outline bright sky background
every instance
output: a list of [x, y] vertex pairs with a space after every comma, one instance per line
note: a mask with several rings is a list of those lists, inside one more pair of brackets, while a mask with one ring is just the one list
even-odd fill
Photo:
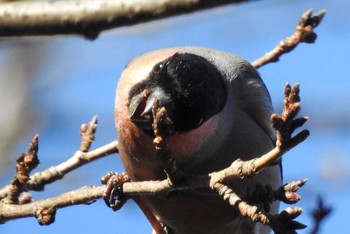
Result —
[[[317, 195], [321, 194], [334, 209], [332, 214], [325, 222], [321, 233], [349, 233], [348, 222], [350, 203], [350, 171], [350, 109], [349, 105], [350, 93], [349, 61], [350, 19], [349, 13], [350, 5], [349, 0], [265, 0], [228, 6], [109, 31], [104, 33], [96, 41], [89, 41], [76, 37], [65, 37], [45, 38], [35, 43], [38, 47], [43, 46], [49, 50], [41, 70], [37, 72], [31, 91], [35, 110], [40, 118], [36, 128], [15, 151], [17, 155], [25, 151], [31, 138], [37, 131], [40, 135], [40, 149], [39, 154], [41, 162], [37, 170], [41, 170], [66, 160], [80, 145], [79, 128], [81, 124], [90, 120], [95, 113], [99, 116], [99, 126], [93, 147], [98, 147], [115, 139], [116, 135], [113, 117], [113, 107], [115, 91], [119, 76], [127, 62], [135, 56], [147, 51], [159, 48], [186, 45], [192, 45], [215, 48], [238, 54], [249, 61], [253, 61], [274, 47], [278, 41], [292, 33], [302, 12], [310, 8], [316, 10], [327, 9], [327, 15], [316, 31], [319, 36], [316, 43], [311, 45], [301, 44], [295, 51], [283, 56], [280, 62], [268, 65], [259, 70], [271, 94], [276, 111], [280, 111], [285, 83], [301, 83], [302, 113], [311, 117], [306, 127], [312, 132], [310, 138], [301, 145], [289, 152], [284, 159], [284, 181], [308, 178], [309, 182], [300, 192], [303, 198], [299, 205], [306, 211], [298, 220], [310, 225], [310, 212], [315, 205]], [[46, 227], [39, 226], [34, 218], [29, 218], [13, 221], [0, 226], [0, 233], [51, 233], [151, 233], [149, 224], [135, 205], [130, 201], [120, 212], [114, 213], [100, 200], [89, 206], [79, 206], [58, 210], [55, 223]], [[32, 193], [35, 199], [42, 199], [87, 185], [100, 185], [99, 178], [109, 171], [124, 171], [119, 158], [115, 155], [98, 161], [75, 171], [54, 185], [48, 187], [44, 193]], [[4, 171], [0, 178], [1, 186], [5, 185], [12, 175], [16, 156], [14, 156], [11, 170]], [[0, 51], [0, 56], [9, 52], [16, 43], [1, 41], [8, 47]]]

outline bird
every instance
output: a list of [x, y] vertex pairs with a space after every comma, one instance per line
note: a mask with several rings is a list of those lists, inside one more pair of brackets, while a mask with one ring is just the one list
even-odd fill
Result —
[[[172, 120], [174, 133], [169, 140], [170, 149], [180, 171], [190, 175], [206, 174], [226, 168], [236, 159], [248, 160], [259, 156], [271, 150], [275, 144], [275, 132], [269, 122], [273, 109], [269, 93], [257, 70], [247, 61], [239, 56], [221, 50], [192, 46], [182, 46], [151, 51], [134, 58], [127, 64], [119, 79], [117, 87], [114, 112], [117, 131], [119, 155], [126, 171], [132, 181], [162, 180], [166, 178], [162, 165], [156, 157], [153, 143], [154, 135], [152, 128], [152, 107], [155, 101], [167, 111], [168, 117]], [[152, 214], [168, 229], [169, 233], [181, 234], [194, 233], [269, 233], [270, 229], [264, 225], [258, 224], [243, 216], [221, 198], [204, 200], [176, 196], [168, 198], [152, 196], [141, 196], [137, 199], [147, 206]], [[279, 164], [264, 169], [251, 179], [234, 179], [226, 184], [241, 197], [246, 197], [258, 184], [276, 189], [282, 184], [281, 165]], [[271, 205], [270, 214], [276, 214], [280, 204], [276, 201]]]

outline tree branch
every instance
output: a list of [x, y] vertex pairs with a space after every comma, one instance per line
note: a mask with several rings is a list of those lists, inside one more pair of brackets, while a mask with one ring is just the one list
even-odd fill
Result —
[[[233, 162], [231, 166], [218, 172], [196, 176], [183, 174], [176, 166], [176, 162], [171, 153], [168, 139], [172, 132], [172, 122], [168, 118], [164, 108], [158, 108], [156, 101], [153, 109], [154, 113], [154, 125], [155, 139], [154, 143], [158, 157], [162, 162], [168, 178], [162, 181], [153, 181], [131, 182], [127, 175], [110, 175], [106, 187], [95, 187], [87, 186], [77, 190], [66, 193], [56, 197], [34, 202], [27, 198], [27, 204], [13, 204], [2, 198], [0, 204], [0, 224], [12, 219], [35, 216], [41, 225], [47, 225], [54, 222], [57, 209], [72, 205], [89, 203], [93, 200], [103, 197], [109, 201], [117, 201], [116, 205], [110, 207], [118, 209], [125, 203], [127, 197], [144, 195], [161, 196], [169, 197], [174, 196], [184, 196], [184, 194], [197, 195], [196, 189], [201, 188], [217, 191], [220, 196], [243, 215], [269, 226], [277, 233], [283, 233], [287, 231], [304, 228], [305, 226], [293, 220], [303, 211], [299, 208], [288, 208], [281, 213], [276, 215], [265, 213], [261, 206], [250, 204], [240, 197], [223, 182], [236, 178], [243, 178], [254, 176], [259, 170], [275, 164], [284, 153], [306, 139], [308, 132], [303, 137], [299, 137], [302, 132], [292, 138], [292, 133], [306, 121], [298, 121], [294, 119], [300, 109], [299, 86], [297, 85], [292, 88], [287, 84], [285, 90], [284, 110], [281, 115], [273, 115], [272, 122], [277, 131], [277, 143], [275, 148], [263, 156], [247, 161], [237, 160]], [[301, 198], [295, 193], [306, 181], [302, 180], [283, 186], [273, 193], [272, 201], [259, 201], [260, 203], [271, 202], [275, 199], [279, 199], [293, 203]], [[81, 132], [83, 149], [88, 150], [94, 137], [97, 120], [95, 116], [88, 125], [82, 125]], [[79, 155], [89, 154], [79, 150], [70, 160], [57, 166], [63, 174], [90, 161], [88, 160], [81, 160]], [[109, 148], [91, 154], [100, 157], [110, 152], [117, 152], [115, 143]], [[37, 135], [31, 143], [27, 155], [37, 155]], [[24, 188], [19, 185], [16, 190], [16, 198]], [[42, 186], [49, 182], [45, 177], [41, 176], [45, 182]], [[200, 196], [203, 200], [206, 194]], [[113, 199], [116, 195], [120, 199]], [[48, 177], [52, 179], [58, 179], [55, 177]], [[8, 190], [6, 194], [12, 194]], [[217, 199], [220, 197], [213, 195]], [[30, 173], [29, 169], [26, 174]]]
[[[40, 191], [44, 189], [45, 185], [52, 183], [63, 178], [69, 172], [90, 162], [109, 155], [111, 154], [118, 153], [118, 142], [115, 140], [105, 145], [88, 152], [92, 142], [97, 125], [97, 118], [98, 117], [94, 116], [90, 123], [82, 125], [80, 132], [82, 136], [82, 140], [81, 144], [80, 149], [76, 151], [72, 157], [65, 161], [55, 166], [53, 166], [43, 171], [34, 174], [18, 189], [18, 193], [31, 190]], [[0, 199], [6, 197], [10, 190], [14, 187], [10, 184], [1, 189], [0, 190]]]
[[27, 153], [23, 153], [17, 160], [16, 170], [16, 174], [8, 186], [8, 191], [5, 198], [2, 201], [6, 203], [13, 204], [19, 203], [19, 197], [22, 192], [25, 185], [30, 179], [29, 176], [30, 172], [35, 168], [36, 168], [39, 163], [38, 154], [37, 156], [38, 148], [38, 135], [35, 135], [32, 140], [29, 146]]
[[[129, 182], [127, 178], [117, 180], [115, 185], [117, 190], [107, 186], [108, 192], [113, 195], [126, 197], [135, 195], [172, 196], [192, 195], [195, 199], [199, 197], [196, 189], [205, 188], [216, 191], [217, 195], [209, 192], [210, 198], [219, 199], [220, 196], [243, 215], [249, 217], [254, 221], [258, 221], [264, 224], [269, 225], [278, 233], [285, 233], [292, 230], [303, 228], [303, 225], [293, 220], [303, 211], [299, 208], [288, 208], [277, 215], [273, 216], [265, 213], [261, 206], [251, 204], [236, 195], [233, 190], [226, 186], [224, 182], [233, 178], [244, 178], [253, 176], [264, 168], [278, 163], [280, 156], [306, 139], [310, 133], [306, 130], [302, 131], [294, 136], [291, 135], [296, 129], [304, 124], [308, 117], [294, 119], [300, 110], [299, 86], [297, 85], [292, 88], [287, 84], [285, 90], [284, 109], [281, 115], [274, 114], [271, 118], [271, 123], [277, 131], [277, 140], [276, 147], [266, 154], [248, 161], [237, 160], [229, 167], [220, 171], [198, 176], [185, 175], [176, 167], [176, 163], [171, 154], [167, 138], [172, 134], [169, 130], [171, 123], [162, 109], [154, 108], [155, 120], [158, 121], [154, 125], [156, 139], [154, 143], [157, 153], [157, 157], [161, 160], [168, 178], [162, 181]], [[12, 219], [35, 216], [41, 225], [48, 225], [54, 221], [56, 210], [68, 206], [79, 204], [87, 204], [96, 199], [107, 196], [105, 186], [94, 187], [90, 185], [49, 199], [33, 202], [29, 197], [26, 204], [12, 204], [4, 199], [0, 200], [0, 224]], [[95, 116], [90, 123], [81, 127], [80, 132], [82, 136], [82, 140], [79, 150], [68, 160], [47, 170], [34, 174], [24, 185], [18, 186], [14, 198], [18, 197], [19, 193], [29, 190], [42, 190], [45, 185], [63, 177], [67, 173], [91, 161], [113, 153], [118, 153], [118, 143], [115, 141], [89, 152], [97, 124], [97, 120]], [[297, 202], [301, 197], [295, 192], [305, 184], [306, 180], [300, 180], [295, 182], [291, 182], [272, 192], [273, 196], [269, 199], [280, 200], [289, 204]], [[264, 62], [253, 62], [254, 66], [258, 67], [278, 59], [282, 53], [273, 53], [273, 56], [265, 56]], [[0, 199], [6, 197], [10, 192], [7, 186], [0, 190]], [[311, 19], [317, 19], [309, 12], [302, 17], [306, 23]], [[312, 27], [319, 23], [317, 20], [311, 22]], [[206, 194], [199, 194], [207, 200]], [[318, 16], [322, 15], [319, 20], [324, 16], [318, 12]], [[2, 29], [0, 21], [0, 35]], [[28, 153], [32, 151], [30, 146]]]
[[28, 1], [0, 3], [0, 37], [37, 36], [64, 35], [71, 35], [69, 34], [81, 35], [88, 39], [95, 40], [102, 31], [114, 28], [121, 26], [130, 25], [169, 16], [182, 14], [230, 3], [246, 1], [247, 0], [219, 0], [215, 1], [201, 0], [156, 0], [152, 1], [146, 0], [130, 0], [126, 1], [120, 0], [93, 0], [85, 1], [75, 0], [73, 1], [52, 1], [44, 2]]
[[288, 53], [294, 49], [298, 44], [303, 42], [306, 43], [314, 43], [318, 35], [313, 31], [319, 24], [322, 20], [326, 13], [326, 11], [322, 10], [317, 13], [313, 15], [311, 9], [306, 11], [302, 14], [300, 18], [294, 34], [279, 42], [277, 46], [271, 51], [267, 53], [262, 57], [254, 61], [252, 64], [255, 68], [259, 68], [266, 64], [279, 61], [279, 59], [283, 54]]
[[[306, 139], [309, 135], [309, 131], [304, 130], [294, 136], [291, 136], [297, 128], [302, 126], [307, 120], [307, 118], [295, 118], [300, 109], [299, 85], [297, 84], [292, 88], [288, 83], [284, 91], [285, 95], [283, 112], [279, 115], [275, 114], [271, 116], [271, 122], [277, 133], [277, 138], [276, 147], [264, 155], [244, 162], [240, 159], [235, 160], [229, 167], [220, 171], [198, 176], [184, 174], [176, 165], [176, 161], [171, 152], [169, 144], [169, 139], [173, 133], [173, 123], [168, 117], [165, 108], [158, 108], [158, 102], [154, 101], [153, 112], [153, 129], [155, 137], [153, 142], [156, 149], [156, 155], [158, 159], [162, 164], [167, 179], [160, 181], [151, 181], [129, 182], [130, 179], [123, 179], [124, 175], [116, 174], [109, 177], [104, 195], [105, 202], [114, 210], [118, 210], [125, 202], [125, 196], [134, 196], [145, 195], [171, 197], [172, 196], [184, 196], [183, 191], [187, 191], [187, 195], [189, 194], [194, 195], [197, 188], [204, 188], [208, 191], [212, 190], [217, 191], [219, 195], [233, 207], [237, 209], [242, 216], [250, 217], [252, 221], [260, 222], [265, 225], [269, 225], [276, 233], [282, 233], [293, 232], [297, 229], [305, 228], [306, 226], [293, 220], [302, 213], [302, 209], [295, 207], [286, 209], [278, 215], [272, 215], [267, 212], [265, 208], [260, 205], [253, 205], [241, 198], [230, 188], [223, 182], [238, 178], [243, 179], [254, 176], [261, 170], [272, 165], [276, 165], [280, 161], [280, 157], [285, 153]], [[306, 180], [299, 181], [290, 183], [273, 192], [274, 196], [263, 201], [259, 200], [259, 204], [267, 204], [271, 203], [276, 199], [284, 201], [290, 204], [298, 201], [301, 197], [295, 193], [299, 188], [305, 184]]]
[[104, 190], [104, 186], [95, 187], [93, 186], [84, 186], [82, 188], [62, 194], [61, 195], [44, 200], [32, 202], [27, 204], [8, 204], [0, 201], [0, 224], [10, 220], [15, 219], [29, 217], [37, 217], [41, 225], [47, 225], [53, 222], [54, 217], [54, 213], [57, 209], [69, 206], [83, 204], [90, 204], [93, 200], [101, 198]]

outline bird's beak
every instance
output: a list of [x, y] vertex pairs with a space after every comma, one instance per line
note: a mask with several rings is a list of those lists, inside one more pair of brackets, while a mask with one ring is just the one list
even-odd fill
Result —
[[129, 111], [130, 121], [131, 121], [139, 127], [146, 130], [152, 130], [152, 125], [153, 119], [152, 112], [153, 100], [152, 96], [147, 89], [141, 93], [135, 96], [131, 99], [129, 106]]
[[151, 92], [147, 90], [145, 90], [141, 93], [133, 97], [130, 102], [129, 107], [129, 112], [130, 120], [140, 128], [148, 131], [152, 131], [153, 115], [152, 111], [155, 100], [157, 100], [159, 107], [165, 107], [167, 111], [169, 117], [171, 116], [173, 107], [170, 97], [161, 90], [157, 89]]

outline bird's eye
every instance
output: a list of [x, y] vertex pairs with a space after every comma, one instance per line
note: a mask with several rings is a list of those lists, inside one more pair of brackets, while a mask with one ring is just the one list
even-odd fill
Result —
[[157, 73], [160, 72], [163, 67], [163, 63], [158, 63], [158, 64], [154, 66], [152, 71], [153, 73]]

